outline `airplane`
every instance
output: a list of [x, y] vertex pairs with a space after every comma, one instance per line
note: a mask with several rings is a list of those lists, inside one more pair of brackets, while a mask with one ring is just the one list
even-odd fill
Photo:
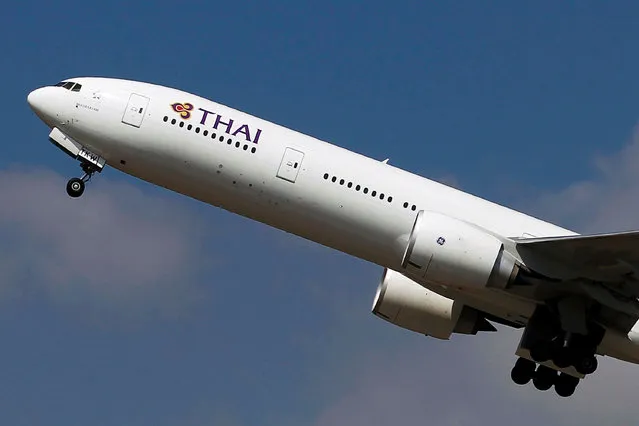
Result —
[[497, 330], [494, 323], [523, 330], [515, 353], [516, 361], [510, 373], [512, 381], [521, 386], [531, 383], [542, 392], [553, 388], [560, 397], [572, 396], [581, 380], [596, 372], [599, 356], [608, 356], [632, 363], [639, 364], [639, 232], [583, 235], [403, 170], [383, 161], [373, 159], [187, 92], [154, 84], [113, 78], [79, 77], [36, 89], [27, 95], [28, 105], [49, 128], [49, 141], [78, 162], [84, 175], [68, 180], [66, 193], [74, 199], [83, 195], [87, 182], [108, 165], [137, 178], [379, 265], [384, 269], [371, 307], [374, 315], [397, 326], [435, 339], [448, 340], [453, 334], [474, 335]]

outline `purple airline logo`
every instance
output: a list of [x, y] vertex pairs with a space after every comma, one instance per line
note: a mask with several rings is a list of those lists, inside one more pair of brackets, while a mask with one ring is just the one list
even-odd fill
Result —
[[[262, 133], [262, 129], [252, 127], [231, 118], [226, 118], [221, 115], [211, 111], [206, 110], [202, 108], [197, 109], [202, 112], [200, 124], [204, 126], [210, 124], [212, 128], [222, 131], [234, 137], [242, 137], [245, 141], [257, 144], [259, 141]], [[194, 106], [190, 103], [173, 103], [170, 107], [184, 119], [189, 119], [194, 111]]]

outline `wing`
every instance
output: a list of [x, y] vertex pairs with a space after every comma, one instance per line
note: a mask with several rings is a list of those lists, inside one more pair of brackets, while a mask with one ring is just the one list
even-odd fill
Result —
[[[518, 251], [525, 263], [534, 270], [547, 276], [560, 278], [555, 281], [578, 283], [579, 290], [609, 308], [611, 316], [621, 314], [624, 318], [611, 318], [612, 322], [623, 323], [622, 328], [627, 328], [639, 315], [639, 254], [639, 231], [617, 233], [588, 235], [575, 235], [558, 237], [524, 238], [514, 239]], [[563, 275], [559, 277], [555, 272], [561, 270]], [[554, 287], [558, 290], [563, 286], [559, 285]]]
[[519, 248], [535, 252], [573, 266], [587, 273], [595, 273], [594, 279], [617, 280], [624, 280], [631, 274], [639, 272], [639, 231], [617, 233], [588, 235], [576, 235], [557, 237], [527, 238], [513, 239]]

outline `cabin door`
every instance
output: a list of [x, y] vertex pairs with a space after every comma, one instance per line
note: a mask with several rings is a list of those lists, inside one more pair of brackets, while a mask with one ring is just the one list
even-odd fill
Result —
[[286, 149], [277, 173], [277, 177], [294, 183], [298, 175], [304, 157], [304, 153], [295, 149], [291, 148], [286, 148]]
[[124, 113], [122, 120], [123, 123], [136, 127], [140, 127], [145, 115], [150, 99], [147, 97], [133, 93], [132, 93]]

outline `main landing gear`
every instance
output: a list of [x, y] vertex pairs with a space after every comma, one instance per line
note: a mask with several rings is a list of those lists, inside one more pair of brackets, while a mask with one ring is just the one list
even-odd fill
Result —
[[81, 196], [84, 192], [86, 183], [89, 182], [94, 173], [100, 171], [100, 169], [94, 165], [87, 162], [81, 163], [81, 167], [84, 173], [83, 178], [73, 178], [69, 180], [66, 186], [66, 190], [68, 195], [73, 198], [77, 198]]
[[[516, 384], [523, 385], [531, 381], [537, 389], [544, 391], [554, 386], [557, 394], [563, 397], [572, 396], [580, 380], [578, 376], [586, 376], [594, 373], [599, 365], [596, 356], [597, 347], [601, 343], [604, 333], [603, 328], [585, 318], [592, 318], [592, 311], [578, 300], [564, 299], [557, 302], [553, 305], [539, 306], [528, 322], [520, 343], [520, 350], [529, 350], [529, 359], [523, 358], [524, 354], [517, 352], [520, 356], [511, 372], [511, 378]], [[558, 370], [565, 370], [573, 367], [573, 375]], [[555, 368], [544, 365], [551, 362]]]
[[556, 393], [562, 397], [568, 397], [573, 395], [580, 380], [579, 378], [563, 372], [560, 373], [552, 368], [542, 365], [537, 366], [536, 362], [523, 358], [519, 358], [511, 371], [511, 377], [514, 382], [519, 385], [525, 385], [532, 381], [535, 388], [542, 391], [546, 391], [554, 386]]

